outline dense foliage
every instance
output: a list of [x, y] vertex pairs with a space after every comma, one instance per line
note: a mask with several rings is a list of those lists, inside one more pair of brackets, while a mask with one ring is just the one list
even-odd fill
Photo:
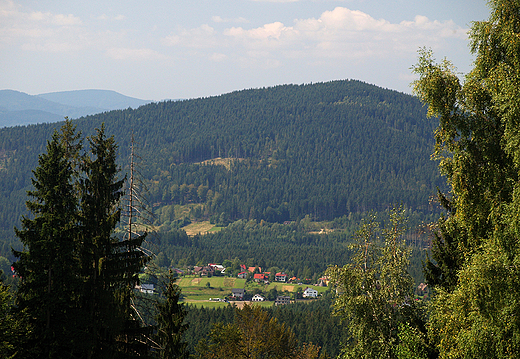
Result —
[[185, 320], [187, 311], [183, 303], [180, 302], [181, 289], [174, 282], [173, 274], [170, 272], [162, 294], [165, 300], [159, 302], [155, 305], [156, 309], [156, 314], [155, 318], [157, 325], [156, 333], [154, 337], [154, 343], [159, 354], [158, 357], [162, 359], [177, 358], [187, 358], [189, 352], [187, 348], [188, 343], [184, 342], [182, 336], [189, 326]]
[[475, 65], [462, 84], [448, 60], [438, 64], [433, 60], [431, 52], [424, 50], [415, 69], [420, 78], [415, 83], [415, 91], [429, 106], [429, 114], [439, 117], [440, 123], [436, 133], [436, 155], [441, 161], [441, 170], [446, 176], [452, 193], [439, 196], [449, 214], [441, 220], [432, 253], [432, 260], [427, 263], [427, 277], [437, 288], [438, 293], [432, 305], [429, 334], [436, 345], [441, 358], [516, 358], [520, 349], [519, 291], [520, 275], [518, 268], [520, 256], [518, 215], [520, 210], [519, 194], [520, 158], [520, 105], [520, 1], [495, 0], [490, 2], [491, 15], [488, 21], [474, 23], [470, 32], [472, 52], [476, 55]]
[[390, 212], [390, 224], [383, 229], [373, 218], [367, 218], [360, 227], [356, 235], [353, 250], [352, 262], [342, 267], [336, 266], [330, 267], [327, 272], [331, 279], [331, 283], [336, 292], [334, 304], [335, 313], [348, 323], [347, 329], [352, 339], [344, 346], [341, 358], [398, 358], [396, 348], [404, 344], [399, 339], [400, 325], [407, 325], [418, 334], [425, 332], [425, 317], [413, 294], [413, 280], [407, 271], [410, 253], [402, 237], [405, 231], [405, 217], [402, 209], [395, 209]]

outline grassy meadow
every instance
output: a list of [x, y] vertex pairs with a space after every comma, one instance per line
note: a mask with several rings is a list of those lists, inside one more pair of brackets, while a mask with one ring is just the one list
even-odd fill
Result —
[[[211, 301], [210, 298], [218, 298], [223, 299], [230, 296], [232, 288], [244, 288], [249, 295], [256, 289], [265, 293], [274, 288], [281, 294], [284, 292], [292, 293], [297, 292], [299, 287], [303, 290], [308, 287], [316, 289], [320, 294], [326, 291], [328, 287], [323, 287], [301, 284], [302, 285], [274, 282], [267, 285], [254, 282], [248, 282], [244, 279], [225, 277], [213, 277], [185, 276], [177, 279], [177, 284], [182, 288], [183, 302], [187, 304], [211, 308], [229, 305], [229, 303], [216, 301]], [[261, 306], [272, 306], [274, 302], [270, 301], [265, 301], [256, 303]]]

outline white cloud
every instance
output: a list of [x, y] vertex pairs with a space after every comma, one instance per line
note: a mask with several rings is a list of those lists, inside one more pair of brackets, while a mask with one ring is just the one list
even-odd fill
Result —
[[266, 24], [259, 28], [249, 30], [245, 30], [240, 27], [237, 28], [233, 27], [224, 31], [224, 35], [225, 35], [239, 39], [256, 40], [262, 40], [277, 39], [279, 40], [283, 33], [287, 31], [292, 31], [292, 28], [288, 28], [284, 26], [281, 22], [276, 22], [274, 23]]
[[227, 59], [227, 55], [220, 53], [213, 53], [210, 57], [211, 60], [215, 62], [221, 62]]
[[[391, 56], [397, 57], [414, 55], [419, 47], [428, 46], [435, 48], [439, 46], [448, 38], [466, 40], [467, 30], [457, 25], [452, 21], [433, 21], [424, 16], [416, 16], [414, 20], [394, 23], [384, 19], [376, 19], [363, 12], [341, 7], [337, 7], [332, 10], [323, 12], [319, 18], [295, 19], [293, 24], [287, 25], [281, 22], [268, 23], [256, 28], [230, 27], [219, 32], [207, 25], [192, 29], [180, 29], [164, 39], [163, 44], [170, 46], [178, 46], [202, 49], [219, 47], [227, 50], [227, 59], [242, 59], [237, 61], [241, 63], [248, 63], [243, 59], [257, 59], [261, 57], [271, 62], [272, 66], [283, 63], [284, 59], [305, 58], [315, 62], [321, 59], [351, 58], [356, 59]], [[214, 17], [213, 22], [225, 22], [219, 17]]]
[[214, 28], [206, 24], [204, 24], [196, 28], [192, 29], [179, 28], [176, 33], [170, 34], [162, 39], [162, 44], [165, 46], [180, 46], [194, 48], [211, 48], [223, 46], [223, 42], [218, 40], [218, 34]]
[[249, 23], [249, 22], [246, 18], [242, 17], [234, 18], [223, 18], [219, 16], [213, 16], [212, 19], [213, 22], [218, 23]]
[[106, 53], [109, 57], [115, 60], [127, 60], [136, 61], [159, 60], [166, 59], [166, 57], [158, 52], [151, 49], [143, 48], [109, 48]]
[[49, 12], [31, 11], [24, 11], [22, 7], [11, 1], [0, 1], [0, 46], [3, 44], [19, 44], [20, 48], [27, 50], [47, 51], [56, 52], [65, 51], [68, 49], [77, 49], [78, 43], [82, 42], [82, 36], [78, 32], [83, 23], [80, 18], [71, 14], [54, 14]]
[[[72, 14], [63, 14], [29, 10], [11, 1], [0, 1], [0, 49], [19, 49], [23, 51], [57, 53], [76, 52], [84, 50], [91, 51], [105, 51], [116, 46], [120, 46], [127, 41], [126, 31], [122, 30], [113, 31], [103, 30], [100, 26], [90, 27], [83, 22], [81, 18]], [[125, 19], [121, 14], [111, 18], [104, 14], [90, 20], [100, 20], [104, 21], [111, 20], [115, 21]]]

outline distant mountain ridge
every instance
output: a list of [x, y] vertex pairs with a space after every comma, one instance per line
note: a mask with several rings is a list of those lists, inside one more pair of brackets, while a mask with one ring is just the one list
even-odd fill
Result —
[[61, 121], [64, 117], [77, 118], [113, 110], [132, 108], [137, 108], [152, 101], [148, 101], [126, 96], [114, 91], [108, 90], [82, 90], [47, 93], [36, 95], [30, 95], [19, 91], [11, 90], [0, 90], [0, 127], [6, 127], [42, 123], [49, 123]]
[[126, 96], [111, 90], [89, 89], [85, 90], [66, 91], [47, 93], [37, 95], [38, 97], [61, 104], [76, 107], [89, 107], [101, 109], [105, 111], [109, 110], [124, 109], [129, 107], [136, 108], [150, 102], [148, 101]]

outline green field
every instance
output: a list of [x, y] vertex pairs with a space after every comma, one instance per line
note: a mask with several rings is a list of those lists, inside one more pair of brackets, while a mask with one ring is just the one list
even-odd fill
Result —
[[210, 277], [212, 278], [193, 276], [183, 276], [177, 283], [184, 291], [184, 288], [194, 287], [197, 288], [203, 288], [207, 289], [207, 283], [209, 282], [210, 288], [216, 288], [229, 289], [230, 292], [232, 288], [244, 288], [245, 286], [246, 280], [244, 279], [225, 277]]
[[223, 299], [231, 295], [231, 288], [244, 288], [246, 280], [242, 279], [225, 277], [210, 277], [212, 278], [193, 276], [185, 276], [176, 282], [182, 289], [182, 293], [184, 297], [183, 302], [189, 304], [197, 306], [202, 306], [211, 308], [229, 305], [228, 303], [215, 301], [210, 301], [210, 298], [219, 298]]
[[[247, 293], [251, 293], [256, 287], [265, 293], [274, 288], [281, 292], [296, 292], [300, 286], [303, 291], [308, 287], [316, 289], [320, 294], [326, 291], [328, 287], [321, 287], [309, 285], [288, 284], [276, 282], [266, 285], [253, 282], [248, 282], [244, 279], [225, 277], [213, 277], [209, 278], [194, 276], [181, 277], [176, 283], [182, 288], [182, 293], [184, 297], [183, 302], [187, 304], [212, 308], [225, 306], [230, 304], [224, 302], [214, 301], [210, 301], [210, 298], [218, 298], [223, 299], [230, 296], [232, 288], [245, 288]], [[273, 302], [266, 301], [255, 303], [261, 306], [272, 306]]]
[[199, 222], [194, 222], [182, 228], [189, 236], [193, 236], [197, 234], [199, 234], [210, 233], [219, 231], [223, 229], [223, 227], [218, 227], [212, 224], [208, 221], [203, 221]]
[[323, 293], [329, 288], [325, 287], [321, 287], [312, 285], [302, 284], [282, 283], [278, 282], [274, 282], [264, 287], [264, 291], [268, 291], [274, 288], [275, 288], [279, 291], [296, 292], [300, 286], [304, 291], [307, 287], [317, 290], [319, 294]]

